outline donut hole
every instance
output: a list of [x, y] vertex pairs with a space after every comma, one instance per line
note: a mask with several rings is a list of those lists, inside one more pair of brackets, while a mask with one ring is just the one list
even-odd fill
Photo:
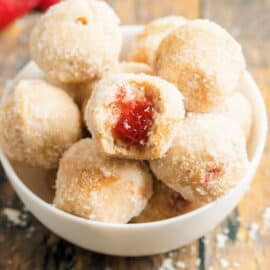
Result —
[[142, 162], [136, 161], [127, 161], [123, 159], [111, 159], [100, 153], [100, 150], [95, 140], [87, 138], [75, 143], [66, 151], [61, 160], [59, 166], [56, 183], [56, 194], [53, 202], [56, 207], [73, 214], [84, 218], [99, 221], [110, 223], [127, 223], [132, 218], [138, 215], [145, 207], [152, 194], [152, 176], [149, 171], [147, 166]]
[[151, 95], [147, 95], [147, 91], [145, 91], [145, 85], [135, 83], [131, 83], [127, 85], [120, 86], [116, 96], [115, 104], [119, 111], [117, 119], [112, 128], [112, 133], [114, 138], [129, 146], [143, 147], [147, 144], [154, 121], [154, 112], [155, 110], [153, 101]]
[[76, 20], [76, 22], [77, 24], [86, 25], [88, 24], [88, 19], [86, 17], [80, 16], [82, 17], [78, 17]]

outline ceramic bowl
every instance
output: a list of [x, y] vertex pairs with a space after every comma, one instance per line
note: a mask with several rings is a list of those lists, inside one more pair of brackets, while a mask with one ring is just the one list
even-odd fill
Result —
[[[64, 212], [52, 206], [51, 203], [53, 196], [52, 184], [55, 178], [55, 172], [50, 172], [39, 169], [23, 167], [17, 164], [12, 164], [2, 152], [0, 157], [5, 171], [12, 185], [23, 202], [36, 218], [45, 226], [56, 234], [69, 241], [77, 245], [90, 250], [107, 254], [126, 256], [138, 256], [154, 254], [165, 252], [185, 245], [199, 238], [219, 224], [236, 206], [247, 190], [256, 170], [263, 151], [266, 136], [267, 126], [267, 122], [265, 106], [259, 89], [250, 74], [246, 72], [242, 86], [242, 90], [249, 99], [252, 105], [254, 115], [252, 132], [248, 146], [248, 151], [250, 162], [250, 166], [244, 177], [235, 188], [225, 195], [217, 200], [200, 208], [186, 214], [176, 217], [161, 221], [155, 222], [136, 224], [108, 224], [84, 219]], [[124, 59], [130, 47], [135, 35], [141, 30], [141, 26], [126, 26], [122, 28], [124, 47], [123, 45], [122, 58]], [[32, 61], [19, 73], [15, 80], [22, 78], [38, 78], [42, 76], [42, 73]]]

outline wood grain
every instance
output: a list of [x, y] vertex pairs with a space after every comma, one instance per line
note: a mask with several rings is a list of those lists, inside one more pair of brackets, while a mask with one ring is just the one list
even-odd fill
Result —
[[[0, 170], [0, 269], [78, 269], [147, 270], [159, 269], [166, 262], [174, 268], [163, 268], [163, 270], [180, 269], [202, 270], [231, 269], [241, 269], [246, 270], [257, 269], [266, 270], [270, 269], [270, 224], [266, 223], [263, 217], [267, 208], [270, 207], [270, 186], [268, 182], [270, 177], [270, 136], [268, 135], [267, 144], [261, 164], [250, 190], [235, 210], [221, 225], [201, 239], [185, 247], [166, 254], [137, 258], [126, 258], [106, 256], [90, 252], [79, 248], [59, 238], [50, 232], [29, 213], [25, 210], [5, 177], [3, 170]], [[270, 47], [270, 0], [170, 0], [124, 0], [108, 0], [120, 17], [123, 24], [144, 23], [154, 18], [172, 14], [195, 18], [202, 12], [202, 16], [212, 19], [224, 26], [242, 43], [248, 65], [248, 69], [252, 71], [263, 93], [270, 118], [270, 59], [269, 55]], [[28, 47], [28, 40], [30, 29], [35, 22], [38, 14], [34, 14], [23, 18], [0, 34], [0, 88], [29, 60]], [[3, 208], [18, 209], [22, 222], [16, 225], [10, 222], [4, 214]]]
[[148, 22], [153, 19], [164, 16], [171, 15], [179, 15], [184, 16], [188, 18], [196, 18], [199, 16], [200, 6], [200, 0], [158, 0], [160, 1], [152, 0], [108, 0], [107, 2], [111, 4], [111, 5], [119, 16], [122, 24], [143, 24]]

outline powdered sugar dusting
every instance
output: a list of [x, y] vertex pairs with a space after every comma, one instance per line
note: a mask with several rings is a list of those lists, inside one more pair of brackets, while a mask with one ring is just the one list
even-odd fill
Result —
[[187, 267], [186, 263], [182, 261], [178, 261], [176, 264], [177, 267], [181, 269], [186, 269]]
[[6, 216], [9, 222], [16, 226], [20, 226], [22, 227], [26, 226], [26, 218], [27, 216], [18, 210], [16, 209], [8, 208], [4, 208], [2, 212], [2, 214]]
[[201, 259], [199, 258], [197, 258], [195, 262], [195, 264], [198, 268], [199, 267], [201, 263]]
[[111, 171], [107, 169], [107, 168], [103, 166], [103, 167], [100, 168], [101, 172], [103, 173], [104, 177], [108, 177], [107, 178], [112, 176], [112, 175]]
[[222, 268], [227, 269], [228, 268], [230, 264], [229, 261], [223, 258], [220, 258], [220, 264]]
[[222, 234], [217, 234], [216, 237], [217, 247], [220, 248], [224, 248], [226, 242], [228, 238], [226, 235]]
[[31, 238], [36, 229], [34, 228], [36, 227], [30, 226], [27, 230], [27, 232], [25, 236], [27, 239]]
[[255, 240], [256, 239], [259, 228], [259, 225], [255, 223], [252, 223], [249, 228], [249, 237], [253, 240]]
[[173, 264], [173, 260], [171, 258], [167, 258], [163, 260], [161, 266], [157, 269], [160, 270], [175, 270], [175, 268]]

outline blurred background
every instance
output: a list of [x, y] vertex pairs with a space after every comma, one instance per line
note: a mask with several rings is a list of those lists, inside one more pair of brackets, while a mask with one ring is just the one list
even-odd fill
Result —
[[[72, 245], [59, 238], [44, 227], [25, 209], [8, 182], [1, 168], [0, 173], [0, 269], [118, 269], [157, 269], [161, 270], [188, 269], [212, 270], [221, 269], [252, 269], [270, 270], [270, 264], [270, 139], [268, 134], [267, 144], [261, 164], [249, 192], [229, 217], [216, 229], [201, 239], [184, 248], [165, 254], [141, 258], [120, 258], [100, 255], [83, 250]], [[225, 27], [242, 45], [247, 62], [249, 71], [253, 74], [263, 94], [268, 110], [268, 117], [270, 109], [270, 0], [121, 0], [106, 0], [114, 9], [121, 19], [122, 24], [144, 24], [155, 18], [170, 15], [181, 15], [192, 19], [200, 17], [210, 19]], [[28, 41], [30, 31], [40, 15], [48, 6], [58, 1], [50, 0], [45, 1], [29, 0], [0, 0], [0, 96], [3, 88], [29, 60]], [[13, 218], [6, 215], [7, 211], [11, 211]]]

